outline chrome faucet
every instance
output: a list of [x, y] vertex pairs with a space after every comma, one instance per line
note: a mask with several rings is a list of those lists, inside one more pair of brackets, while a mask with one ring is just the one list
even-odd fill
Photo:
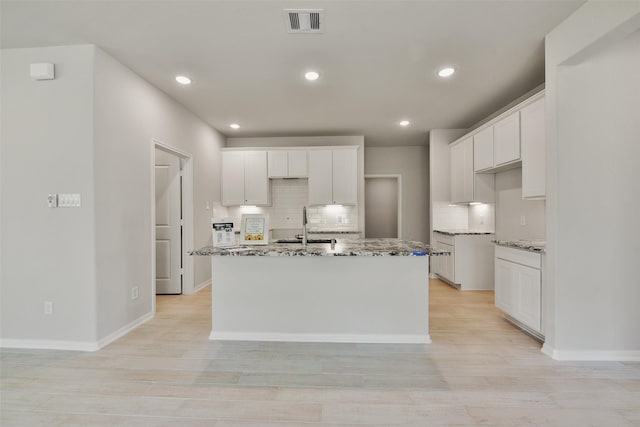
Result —
[[308, 223], [306, 206], [303, 207], [302, 222], [303, 227], [302, 232], [302, 242], [303, 246], [307, 246], [307, 223]]

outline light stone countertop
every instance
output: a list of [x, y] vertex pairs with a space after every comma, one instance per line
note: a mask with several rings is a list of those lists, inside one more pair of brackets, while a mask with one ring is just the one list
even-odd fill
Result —
[[310, 229], [306, 232], [309, 234], [359, 234], [360, 232], [356, 230], [316, 230]]
[[493, 242], [497, 245], [502, 246], [509, 247], [540, 253], [544, 253], [546, 248], [546, 241], [540, 240], [494, 240]]
[[495, 234], [495, 232], [479, 231], [459, 229], [448, 229], [446, 230], [434, 229], [434, 232], [436, 232], [447, 235], [490, 235]]
[[333, 251], [329, 243], [315, 243], [309, 244], [305, 247], [298, 243], [271, 243], [267, 245], [251, 245], [220, 248], [209, 246], [190, 252], [191, 255], [210, 256], [412, 256], [416, 255], [421, 256], [451, 255], [448, 251], [433, 248], [422, 242], [393, 239], [338, 239]]

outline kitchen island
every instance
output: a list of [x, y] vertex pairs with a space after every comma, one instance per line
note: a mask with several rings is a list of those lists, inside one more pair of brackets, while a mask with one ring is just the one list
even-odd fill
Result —
[[299, 341], [373, 343], [429, 343], [428, 294], [429, 256], [447, 255], [447, 251], [438, 251], [422, 243], [395, 239], [355, 239], [351, 240], [339, 240], [333, 249], [330, 244], [310, 244], [305, 247], [298, 243], [274, 243], [264, 246], [242, 246], [226, 248], [207, 247], [194, 251], [193, 255], [212, 256], [212, 328], [210, 340]]

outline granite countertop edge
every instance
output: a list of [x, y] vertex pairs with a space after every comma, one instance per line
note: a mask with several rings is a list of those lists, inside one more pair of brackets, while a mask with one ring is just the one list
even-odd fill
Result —
[[360, 232], [356, 230], [308, 230], [307, 233], [310, 234], [359, 234]]
[[499, 246], [514, 248], [528, 251], [538, 253], [546, 253], [546, 245], [535, 241], [519, 240], [493, 240], [492, 242]]
[[434, 229], [434, 232], [436, 232], [447, 235], [492, 235], [496, 233], [494, 232], [481, 231], [461, 230], [442, 230]]
[[330, 244], [310, 244], [306, 247], [296, 243], [291, 244], [273, 243], [266, 245], [258, 245], [236, 246], [223, 248], [208, 246], [192, 251], [188, 254], [199, 256], [426, 256], [451, 255], [448, 251], [437, 249], [421, 242], [393, 239], [338, 239], [335, 250], [331, 250]]

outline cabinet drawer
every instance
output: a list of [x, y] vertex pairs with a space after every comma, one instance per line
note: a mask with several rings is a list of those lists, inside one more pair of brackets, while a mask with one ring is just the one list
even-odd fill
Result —
[[495, 257], [519, 264], [538, 269], [541, 269], [541, 254], [519, 249], [518, 249], [495, 245]]
[[446, 235], [435, 231], [434, 236], [435, 240], [438, 242], [449, 245], [454, 245], [454, 237], [456, 236]]

